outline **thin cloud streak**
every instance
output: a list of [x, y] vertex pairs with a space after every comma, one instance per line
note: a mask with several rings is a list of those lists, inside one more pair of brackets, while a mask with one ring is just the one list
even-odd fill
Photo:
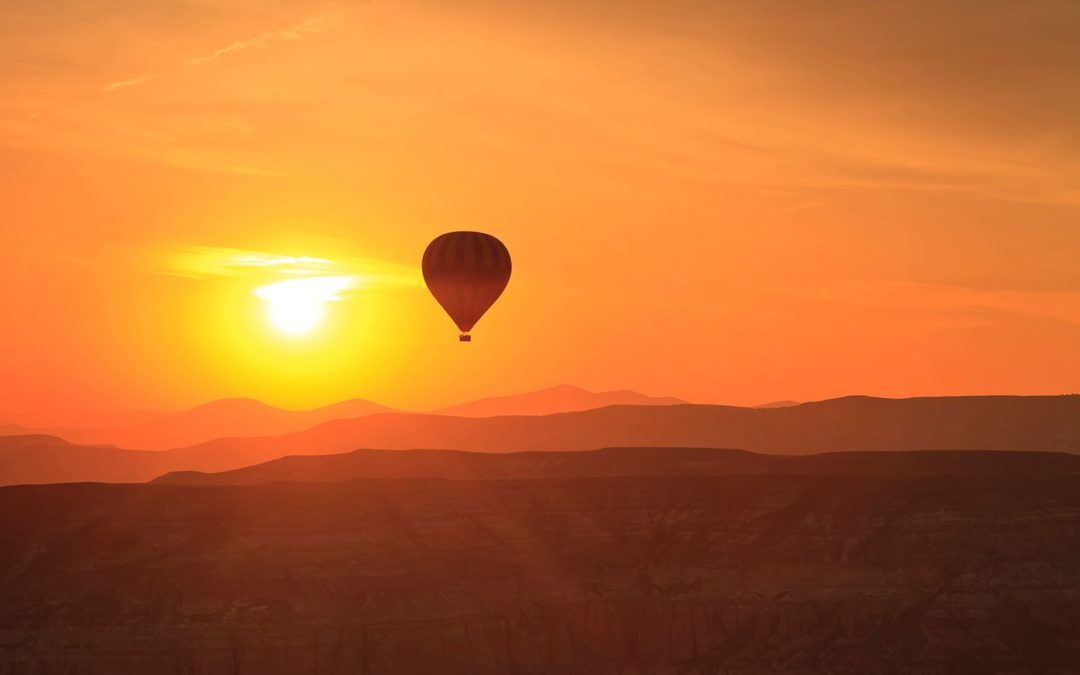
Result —
[[[302, 40], [322, 30], [328, 22], [337, 17], [339, 13], [329, 13], [316, 16], [280, 30], [266, 32], [248, 40], [236, 41], [208, 55], [189, 60], [186, 65], [190, 67], [211, 63], [228, 54], [266, 46], [278, 42]], [[102, 92], [110, 93], [138, 86], [158, 78], [160, 74], [149, 74], [108, 84], [101, 89]]]
[[211, 54], [190, 60], [186, 65], [195, 66], [212, 62], [228, 54], [266, 46], [274, 42], [301, 40], [321, 30], [327, 22], [336, 16], [335, 14], [325, 14], [314, 17], [280, 30], [267, 32], [247, 40], [237, 41], [217, 50]]
[[150, 74], [112, 83], [102, 88], [102, 91], [109, 93], [137, 86], [154, 79], [158, 77], [156, 74]]
[[264, 251], [190, 244], [176, 244], [165, 250], [165, 264], [157, 269], [169, 275], [193, 279], [244, 277], [275, 278], [324, 276], [329, 274], [355, 277], [360, 287], [417, 287], [422, 285], [419, 270], [416, 266], [387, 261], [351, 256], [332, 259], [314, 256], [298, 256]]

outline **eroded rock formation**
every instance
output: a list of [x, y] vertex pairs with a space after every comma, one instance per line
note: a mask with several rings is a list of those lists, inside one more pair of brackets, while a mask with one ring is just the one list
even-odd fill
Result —
[[753, 476], [497, 481], [394, 480], [242, 486], [106, 485], [27, 486], [0, 489], [0, 674], [151, 673], [290, 675], [449, 673], [718, 673], [1063, 672], [1080, 661], [1080, 477], [908, 477]]

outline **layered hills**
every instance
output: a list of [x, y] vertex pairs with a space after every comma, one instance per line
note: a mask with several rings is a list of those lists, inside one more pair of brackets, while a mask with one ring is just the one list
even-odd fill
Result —
[[0, 484], [75, 481], [142, 482], [171, 471], [223, 472], [286, 456], [343, 453], [362, 448], [456, 450], [483, 452], [576, 451], [610, 447], [682, 447], [735, 448], [759, 453], [796, 455], [829, 452], [945, 449], [980, 450], [1015, 450], [1080, 453], [1080, 396], [1056, 397], [969, 397], [904, 399], [846, 398], [781, 408], [757, 409], [699, 405], [617, 406], [543, 416], [510, 416], [483, 418], [397, 413], [384, 413], [320, 423], [310, 429], [276, 436], [223, 438], [189, 447], [147, 453], [112, 447], [79, 445], [37, 435], [0, 437]]
[[[391, 408], [363, 399], [354, 399], [306, 410], [292, 410], [275, 407], [254, 399], [235, 398], [217, 400], [186, 410], [174, 412], [98, 413], [70, 414], [61, 418], [65, 423], [49, 423], [49, 417], [41, 414], [7, 416], [15, 422], [0, 424], [0, 436], [32, 434], [53, 435], [77, 444], [100, 445], [104, 444], [133, 449], [161, 450], [193, 445], [225, 437], [263, 437], [301, 431], [328, 421], [358, 418], [378, 413], [393, 412]], [[441, 409], [434, 414], [471, 417], [510, 415], [539, 415], [599, 408], [611, 405], [672, 405], [686, 402], [670, 397], [651, 397], [631, 391], [592, 392], [579, 387], [564, 385], [543, 390], [514, 395], [481, 399]]]
[[940, 449], [1020, 450], [1080, 452], [1080, 396], [1044, 397], [957, 397], [894, 399], [851, 397], [787, 407], [761, 409], [706, 405], [617, 406], [543, 416], [511, 416], [480, 418], [409, 414], [380, 414], [357, 419], [331, 421], [301, 432], [274, 437], [222, 439], [175, 451], [194, 464], [240, 455], [245, 460], [236, 467], [283, 455], [340, 453], [359, 448], [409, 449], [420, 448], [493, 452], [583, 450], [614, 446], [738, 448], [762, 453], [803, 454], [838, 451]]
[[290, 410], [274, 407], [257, 400], [239, 398], [217, 400], [188, 410], [166, 414], [135, 424], [113, 427], [65, 428], [50, 430], [51, 434], [79, 444], [108, 444], [135, 449], [161, 450], [194, 444], [221, 437], [264, 435], [276, 435], [303, 430], [327, 421], [357, 417], [391, 411], [387, 407], [361, 399], [349, 400], [309, 410]]
[[669, 405], [686, 404], [683, 400], [672, 397], [655, 397], [628, 390], [594, 392], [571, 385], [562, 385], [539, 391], [516, 395], [485, 398], [432, 411], [432, 414], [472, 417], [489, 417], [513, 415], [545, 415], [586, 410], [615, 405]]
[[214, 485], [248, 485], [281, 482], [336, 482], [366, 479], [434, 478], [460, 480], [489, 480], [656, 476], [750, 475], [754, 474], [898, 477], [920, 477], [933, 475], [1025, 477], [1029, 476], [1080, 475], [1080, 455], [1057, 453], [1001, 451], [966, 451], [848, 452], [801, 456], [767, 455], [738, 450], [695, 448], [646, 448], [630, 447], [569, 452], [478, 453], [442, 450], [359, 450], [348, 453], [319, 456], [289, 456], [253, 466], [218, 473], [174, 472], [156, 479], [156, 483]]

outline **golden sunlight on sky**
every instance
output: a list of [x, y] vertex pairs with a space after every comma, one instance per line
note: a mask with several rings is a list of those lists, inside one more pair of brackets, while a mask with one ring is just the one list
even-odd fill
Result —
[[[1058, 393], [1078, 390], [1080, 366], [1080, 3], [1063, 1], [729, 2], [531, 2], [376, 0], [369, 2], [8, 0], [0, 6], [0, 368], [0, 411], [48, 408], [166, 408], [227, 396], [249, 396], [296, 408], [356, 396], [416, 409], [567, 382], [596, 389], [629, 388], [693, 400], [743, 404], [854, 394]], [[505, 242], [514, 258], [514, 278], [467, 345], [421, 284], [419, 258], [431, 238], [455, 228], [489, 231]]]
[[354, 281], [348, 277], [323, 277], [316, 276], [281, 281], [257, 288], [254, 293], [258, 297], [266, 301], [266, 309], [268, 318], [275, 328], [287, 334], [301, 335], [308, 334], [319, 326], [326, 312], [324, 304], [342, 299], [340, 293], [352, 287]]

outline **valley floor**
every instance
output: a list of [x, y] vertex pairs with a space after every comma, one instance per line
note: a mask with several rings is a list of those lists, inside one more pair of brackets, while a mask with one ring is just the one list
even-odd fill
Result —
[[463, 481], [424, 479], [219, 486], [149, 484], [24, 486], [0, 489], [0, 674], [9, 675], [160, 673], [291, 675], [446, 673], [904, 673], [1066, 672], [1080, 660], [1080, 476], [919, 476], [906, 478], [790, 475]]

